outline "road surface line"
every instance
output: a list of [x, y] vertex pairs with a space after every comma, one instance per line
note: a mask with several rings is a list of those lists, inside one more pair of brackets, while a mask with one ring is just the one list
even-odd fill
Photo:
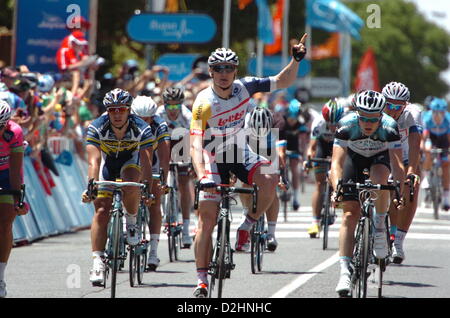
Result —
[[303, 274], [290, 283], [271, 296], [271, 298], [285, 298], [292, 292], [300, 287], [313, 277], [327, 268], [335, 264], [339, 259], [339, 252], [336, 252], [335, 254], [320, 264], [313, 268], [308, 271], [310, 273]]

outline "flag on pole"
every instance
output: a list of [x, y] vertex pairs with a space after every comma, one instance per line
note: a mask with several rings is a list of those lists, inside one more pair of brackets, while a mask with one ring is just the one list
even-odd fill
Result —
[[372, 48], [368, 48], [361, 60], [361, 62], [358, 68], [355, 80], [355, 86], [354, 84], [355, 91], [365, 90], [369, 90], [380, 91], [380, 88], [378, 75], [378, 71], [376, 63], [376, 58]]
[[330, 37], [325, 43], [318, 45], [313, 45], [312, 48], [312, 60], [319, 60], [329, 58], [338, 57], [340, 56], [339, 41], [339, 33], [335, 32], [337, 33], [332, 33]]
[[266, 0], [256, 0], [256, 4], [258, 9], [258, 20], [257, 24], [258, 34], [258, 39], [262, 41], [263, 43], [268, 44], [273, 43], [274, 39], [272, 25], [272, 19], [270, 11]]
[[307, 24], [313, 27], [323, 29], [330, 32], [339, 32], [350, 33], [355, 38], [359, 40], [360, 36], [359, 32], [364, 24], [361, 18], [338, 0], [307, 0]]
[[244, 8], [246, 7], [254, 0], [238, 0], [238, 6], [240, 10], [246, 9]]
[[283, 18], [284, 4], [285, 0], [277, 0], [275, 11], [273, 15], [272, 26], [273, 24], [273, 30], [274, 42], [271, 44], [266, 44], [263, 52], [267, 55], [272, 55], [276, 54], [280, 52], [282, 48], [282, 32]]

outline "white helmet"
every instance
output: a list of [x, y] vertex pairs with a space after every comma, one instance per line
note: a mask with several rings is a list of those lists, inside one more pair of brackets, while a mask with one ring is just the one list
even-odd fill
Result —
[[223, 63], [227, 63], [232, 64], [236, 66], [239, 65], [239, 61], [238, 57], [236, 53], [230, 49], [224, 48], [219, 48], [212, 52], [208, 59], [208, 65], [211, 66], [217, 64]]
[[151, 97], [145, 96], [137, 96], [133, 101], [133, 102], [131, 106], [131, 113], [141, 117], [151, 117], [155, 115], [157, 109], [157, 105]]
[[41, 92], [49, 92], [53, 87], [55, 83], [55, 82], [52, 76], [47, 74], [45, 74], [38, 77], [38, 90]]
[[0, 100], [0, 125], [6, 125], [11, 117], [11, 108], [7, 102], [3, 100]]
[[354, 102], [357, 109], [364, 112], [373, 113], [381, 113], [385, 106], [386, 100], [384, 96], [380, 93], [375, 91], [370, 90], [366, 90], [358, 93], [355, 97]]
[[405, 101], [409, 101], [410, 97], [410, 93], [408, 88], [403, 84], [399, 82], [390, 82], [382, 89], [382, 93], [386, 99], [398, 100]]
[[273, 117], [271, 111], [266, 108], [257, 107], [253, 109], [250, 115], [249, 126], [253, 135], [259, 137], [264, 137], [268, 135], [273, 125]]

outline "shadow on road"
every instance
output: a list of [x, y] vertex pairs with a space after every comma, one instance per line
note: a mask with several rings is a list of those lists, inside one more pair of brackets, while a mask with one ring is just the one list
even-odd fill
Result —
[[162, 283], [158, 284], [143, 284], [135, 287], [140, 288], [167, 288], [171, 287], [190, 288], [194, 288], [197, 286], [194, 284], [175, 284]]
[[401, 282], [389, 281], [385, 281], [384, 280], [383, 285], [396, 286], [413, 287], [417, 288], [430, 287], [436, 287], [435, 285], [425, 284], [413, 282]]

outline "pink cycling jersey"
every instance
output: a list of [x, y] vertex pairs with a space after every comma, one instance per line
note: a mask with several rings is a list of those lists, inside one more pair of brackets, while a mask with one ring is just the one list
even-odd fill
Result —
[[23, 152], [24, 150], [23, 144], [24, 144], [23, 132], [20, 126], [14, 122], [10, 120], [7, 124], [3, 132], [0, 136], [0, 171], [9, 169], [9, 158], [11, 153], [16, 152]]

